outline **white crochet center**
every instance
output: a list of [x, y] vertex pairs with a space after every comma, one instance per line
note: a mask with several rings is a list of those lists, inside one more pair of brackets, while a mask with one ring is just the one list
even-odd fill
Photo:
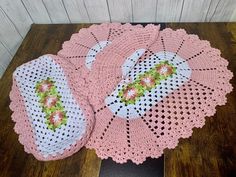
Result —
[[[124, 75], [127, 75], [131, 81], [134, 81], [139, 75], [144, 73], [149, 70], [162, 61], [167, 61], [173, 65], [177, 68], [176, 72], [173, 76], [161, 81], [159, 85], [149, 91], [145, 92], [144, 96], [140, 97], [140, 100], [136, 101], [135, 104], [131, 104], [125, 105], [125, 103], [121, 101], [121, 99], [118, 95], [119, 91], [122, 87], [127, 85], [127, 80], [123, 79], [117, 86], [114, 91], [109, 95], [111, 96], [106, 97], [105, 102], [108, 107], [113, 114], [115, 114], [121, 118], [125, 118], [129, 117], [129, 119], [135, 119], [140, 117], [144, 115], [146, 111], [147, 111], [159, 101], [161, 100], [169, 94], [189, 80], [192, 71], [187, 62], [179, 56], [174, 53], [170, 52], [166, 52], [162, 51], [154, 54], [145, 60], [146, 64], [143, 60], [142, 62], [138, 63], [129, 71], [128, 76], [127, 74], [127, 70], [122, 70]], [[134, 59], [132, 60], [136, 61], [139, 56], [134, 54], [138, 52], [136, 50], [133, 55]], [[130, 56], [126, 59], [130, 61]], [[130, 63], [126, 61], [125, 63], [127, 64]], [[127, 68], [131, 68], [129, 65]]]
[[[85, 132], [86, 126], [86, 121], [83, 113], [81, 109], [74, 99], [68, 86], [67, 81], [62, 68], [49, 56], [45, 55], [36, 60], [34, 60], [20, 67], [18, 67], [14, 74], [15, 78], [17, 82], [17, 85], [24, 100], [27, 113], [29, 119], [31, 123], [35, 137], [35, 143], [39, 151], [45, 158], [49, 155], [55, 156], [58, 153], [63, 153], [65, 149], [70, 149], [70, 146], [76, 143], [76, 140], [80, 140]], [[67, 124], [62, 126], [54, 131], [48, 129], [45, 123], [45, 114], [42, 110], [42, 108], [39, 103], [39, 99], [35, 91], [35, 86], [38, 81], [46, 80], [49, 76], [54, 82], [58, 92], [61, 96], [61, 100], [65, 109], [67, 118]]]
[[96, 58], [96, 55], [100, 52], [107, 46], [112, 43], [109, 41], [99, 41], [97, 44], [92, 47], [91, 48], [88, 52], [86, 56], [85, 62], [85, 66], [90, 70], [92, 69], [92, 65]]

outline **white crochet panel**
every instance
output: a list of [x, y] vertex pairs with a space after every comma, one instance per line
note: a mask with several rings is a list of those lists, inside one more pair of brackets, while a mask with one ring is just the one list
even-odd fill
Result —
[[[85, 132], [86, 128], [86, 120], [84, 114], [79, 106], [76, 102], [68, 86], [66, 78], [62, 68], [49, 56], [46, 55], [39, 58], [17, 68], [14, 74], [19, 90], [24, 100], [25, 104], [26, 111], [33, 130], [33, 134], [35, 135], [35, 143], [39, 151], [45, 158], [49, 155], [55, 156], [57, 152], [58, 153], [63, 153], [65, 149], [69, 149], [71, 145], [75, 144], [76, 140], [80, 139]], [[36, 84], [41, 81], [46, 79], [49, 77], [53, 82], [56, 87], [57, 91], [61, 97], [60, 99], [66, 113], [66, 117], [67, 121], [66, 124], [59, 127], [54, 130], [49, 129], [46, 123], [45, 113], [43, 111], [39, 101], [39, 98], [35, 90]]]
[[173, 76], [161, 81], [157, 86], [149, 91], [145, 92], [143, 96], [133, 104], [125, 104], [118, 95], [119, 95], [119, 91], [127, 85], [127, 79], [122, 80], [117, 86], [113, 92], [105, 99], [105, 103], [110, 110], [112, 112], [118, 116], [122, 118], [127, 118], [127, 115], [131, 119], [139, 118], [141, 116], [159, 101], [169, 94], [182, 85], [187, 81], [188, 81], [191, 75], [191, 69], [186, 61], [179, 56], [174, 53], [170, 52], [166, 52], [162, 51], [164, 52], [159, 52], [154, 54], [148, 58], [143, 61], [137, 63], [132, 70], [128, 73], [127, 78], [128, 76], [131, 82], [138, 78], [139, 75], [144, 73], [153, 68], [160, 62], [167, 61], [176, 68], [176, 72]]
[[91, 48], [88, 52], [85, 60], [85, 66], [90, 70], [92, 69], [92, 65], [96, 58], [96, 55], [101, 51], [107, 46], [112, 43], [109, 41], [99, 41], [97, 44], [92, 47]]
[[123, 77], [127, 75], [129, 72], [134, 66], [137, 62], [140, 56], [142, 56], [145, 51], [145, 49], [139, 49], [137, 50], [132, 54], [128, 57], [127, 58], [121, 67], [122, 69], [122, 73]]

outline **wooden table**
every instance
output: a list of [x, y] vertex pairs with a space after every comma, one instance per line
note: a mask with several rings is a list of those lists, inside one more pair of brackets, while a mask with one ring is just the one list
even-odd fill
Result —
[[[8, 95], [12, 84], [12, 74], [16, 67], [35, 58], [48, 53], [55, 54], [60, 49], [63, 42], [70, 39], [71, 35], [83, 27], [87, 27], [90, 25], [78, 24], [67, 24], [63, 25], [33, 25], [13, 59], [5, 73], [0, 81], [0, 176], [23, 177], [55, 176], [56, 177], [60, 176], [71, 177], [77, 176], [82, 177], [98, 177], [101, 168], [103, 171], [100, 176], [103, 177], [110, 168], [111, 161], [101, 161], [96, 155], [94, 151], [84, 149], [70, 157], [62, 160], [49, 162], [42, 162], [38, 161], [31, 155], [25, 153], [22, 146], [18, 141], [18, 137], [13, 129], [14, 125], [9, 107], [10, 100]], [[234, 91], [227, 96], [228, 100], [227, 104], [224, 106], [217, 107], [217, 113], [212, 117], [206, 119], [206, 125], [201, 129], [194, 129], [192, 137], [185, 139], [181, 139], [179, 145], [173, 150], [165, 150], [164, 161], [164, 169], [165, 177], [231, 177], [236, 176], [236, 81], [234, 77], [231, 81], [234, 87]], [[199, 35], [201, 39], [209, 40], [212, 46], [221, 50], [224, 58], [228, 59], [229, 63], [229, 69], [236, 74], [236, 23], [168, 23], [162, 24], [162, 28], [169, 27], [176, 29], [183, 28], [189, 33], [193, 33]], [[162, 168], [161, 158], [154, 161], [150, 160], [151, 163], [145, 162], [146, 166], [153, 166], [157, 168]], [[125, 177], [129, 177], [122, 168], [124, 164], [117, 168], [123, 171], [118, 175]], [[147, 170], [145, 177], [153, 176], [151, 170]], [[112, 177], [115, 177], [117, 173], [114, 171]], [[132, 169], [140, 166], [135, 167], [131, 163]], [[140, 177], [136, 173], [135, 177]]]

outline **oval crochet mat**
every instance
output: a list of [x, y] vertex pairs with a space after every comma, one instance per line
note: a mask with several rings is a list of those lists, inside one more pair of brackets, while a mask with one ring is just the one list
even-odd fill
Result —
[[78, 151], [87, 141], [93, 128], [94, 122], [94, 115], [91, 107], [85, 98], [82, 97], [76, 90], [79, 86], [76, 84], [79, 79], [77, 75], [73, 74], [74, 66], [60, 57], [51, 55], [45, 55], [37, 59], [29, 62], [17, 68], [13, 75], [13, 86], [10, 94], [11, 102], [10, 107], [13, 111], [12, 118], [16, 123], [14, 129], [19, 135], [19, 140], [24, 146], [25, 151], [34, 155], [39, 160], [54, 160], [66, 157]]
[[[88, 87], [90, 90], [90, 101], [94, 109], [96, 121], [94, 129], [86, 147], [95, 149], [99, 157], [104, 158], [110, 157], [115, 161], [121, 163], [131, 160], [135, 163], [140, 164], [148, 157], [156, 158], [162, 155], [164, 148], [174, 148], [178, 143], [179, 138], [186, 138], [190, 136], [194, 127], [203, 127], [206, 116], [212, 116], [216, 111], [215, 106], [226, 104], [226, 99], [225, 95], [231, 91], [232, 87], [229, 81], [232, 77], [232, 73], [227, 68], [228, 62], [220, 56], [220, 51], [211, 47], [209, 42], [201, 40], [195, 35], [189, 35], [182, 29], [175, 31], [171, 29], [166, 29], [160, 32], [143, 29], [139, 29], [138, 33], [132, 32], [128, 32], [119, 39], [114, 39], [112, 43], [102, 52], [98, 54], [88, 77]], [[136, 44], [132, 51], [131, 49], [137, 38], [142, 43], [147, 36], [155, 36], [148, 45], [138, 45]]]

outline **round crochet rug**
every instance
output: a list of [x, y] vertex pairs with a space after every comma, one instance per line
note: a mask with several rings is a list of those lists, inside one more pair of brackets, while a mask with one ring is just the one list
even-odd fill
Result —
[[89, 72], [92, 68], [93, 63], [96, 59], [96, 55], [102, 51], [108, 46], [111, 44], [114, 39], [120, 36], [129, 31], [130, 31], [134, 30], [138, 28], [142, 28], [142, 25], [135, 25], [135, 26], [127, 23], [123, 25], [119, 23], [102, 23], [104, 24], [96, 25], [92, 25], [88, 28], [82, 28], [79, 32], [72, 35], [70, 40], [63, 43], [62, 49], [58, 52], [58, 55], [64, 58], [74, 64], [77, 70], [82, 69], [86, 72]]
[[[227, 68], [228, 62], [220, 56], [220, 51], [211, 47], [209, 42], [201, 40], [195, 35], [189, 35], [182, 29], [178, 30], [166, 29], [160, 32], [152, 30], [143, 29], [139, 29], [135, 32], [131, 31], [116, 39], [102, 52], [98, 54], [88, 77], [88, 87], [90, 90], [89, 98], [95, 112], [96, 123], [92, 134], [86, 147], [95, 149], [98, 156], [104, 159], [110, 157], [115, 161], [121, 163], [131, 160], [135, 163], [140, 164], [148, 157], [156, 158], [162, 155], [164, 148], [173, 148], [177, 146], [179, 138], [186, 138], [190, 136], [194, 127], [202, 127], [205, 121], [205, 117], [214, 115], [216, 111], [215, 107], [226, 103], [226, 94], [233, 90], [229, 81], [232, 77], [232, 73]], [[146, 40], [151, 40], [150, 45], [137, 45], [138, 42], [142, 43]], [[133, 50], [131, 46], [136, 46]], [[151, 39], [150, 36], [156, 36]]]
[[80, 86], [76, 84], [84, 80], [79, 81], [79, 76], [72, 72], [75, 68], [72, 64], [57, 56], [51, 55], [45, 55], [24, 64], [17, 68], [13, 75], [13, 84], [10, 96], [11, 102], [10, 107], [13, 112], [12, 117], [13, 121], [16, 123], [14, 129], [19, 135], [19, 140], [24, 146], [24, 150], [29, 153], [31, 153], [39, 160], [45, 160], [43, 161], [61, 159], [71, 155], [79, 150], [87, 142], [94, 125], [94, 114], [90, 105], [86, 99], [76, 90]]

